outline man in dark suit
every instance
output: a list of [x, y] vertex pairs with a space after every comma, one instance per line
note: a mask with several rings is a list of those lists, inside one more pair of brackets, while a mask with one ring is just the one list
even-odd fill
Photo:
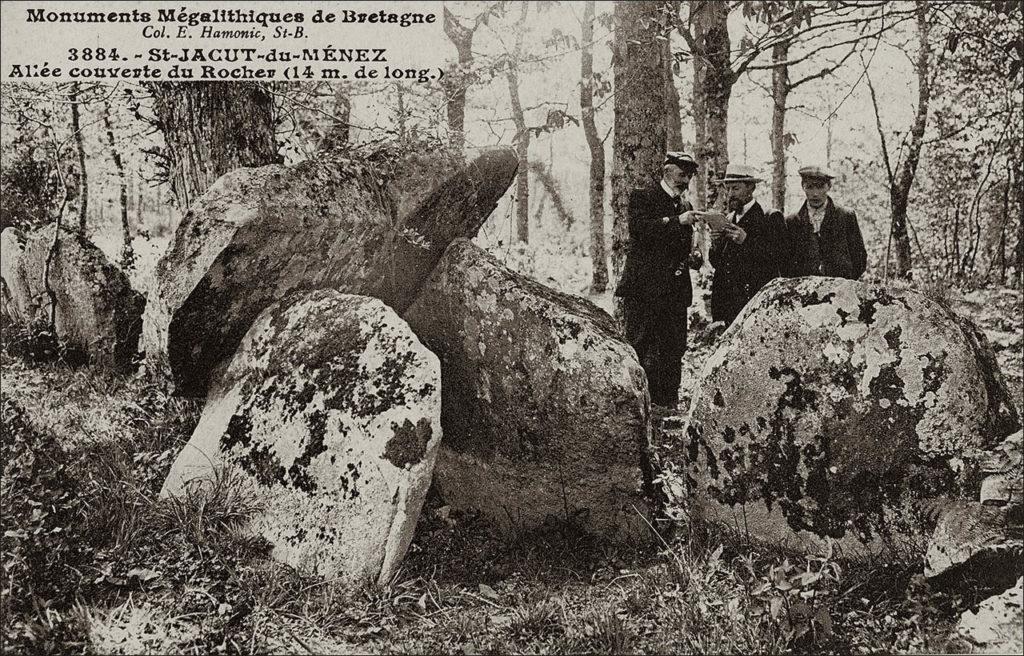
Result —
[[729, 165], [723, 178], [714, 181], [722, 185], [729, 211], [729, 222], [720, 230], [713, 230], [709, 259], [715, 269], [711, 289], [711, 319], [730, 324], [750, 299], [771, 279], [780, 275], [785, 246], [784, 237], [785, 223], [783, 215], [777, 210], [764, 210], [753, 197], [757, 182], [763, 181], [754, 176], [752, 168], [742, 165]]
[[786, 219], [787, 241], [790, 245], [790, 257], [784, 266], [783, 274], [789, 276], [820, 275], [856, 279], [862, 275], [866, 269], [867, 255], [855, 212], [836, 206], [829, 194], [834, 176], [821, 166], [806, 166], [799, 169], [806, 201], [797, 212]]
[[681, 377], [681, 358], [686, 348], [687, 332], [687, 309], [692, 299], [689, 265], [693, 240], [693, 224], [697, 216], [684, 196], [698, 167], [695, 159], [683, 152], [668, 152], [665, 158], [661, 182], [648, 188], [632, 190], [629, 198], [628, 213], [629, 244], [623, 274], [614, 294], [623, 298], [626, 338], [634, 348], [647, 375], [652, 404], [668, 408], [677, 407]]

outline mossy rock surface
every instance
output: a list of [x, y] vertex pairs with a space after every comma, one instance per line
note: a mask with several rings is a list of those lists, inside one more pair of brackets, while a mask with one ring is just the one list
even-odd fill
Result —
[[622, 341], [610, 316], [584, 299], [561, 294], [510, 270], [467, 240], [457, 240], [449, 247], [422, 294], [405, 315], [413, 329], [442, 360], [444, 444], [435, 476], [446, 502], [457, 508], [481, 510], [494, 524], [507, 531], [532, 528], [549, 521], [573, 521], [594, 532], [616, 539], [629, 540], [651, 535], [641, 515], [648, 517], [651, 509], [643, 491], [650, 435], [646, 381], [632, 348]]
[[[145, 316], [144, 349], [152, 369], [169, 374], [179, 395], [203, 397], [213, 372], [232, 356], [240, 341], [262, 310], [293, 292], [326, 289], [377, 297], [400, 312], [411, 302], [452, 238], [474, 235], [509, 185], [518, 164], [510, 150], [486, 154], [449, 176], [429, 193], [398, 188], [389, 195], [385, 175], [374, 162], [333, 156], [289, 166], [274, 165], [233, 171], [218, 179], [181, 220], [169, 251], [157, 266], [157, 281]], [[398, 168], [406, 173], [421, 160], [415, 158]], [[415, 206], [408, 216], [398, 216], [396, 207]], [[438, 184], [430, 176], [422, 184]]]
[[[102, 251], [86, 238], [66, 229], [61, 229], [52, 260], [49, 281], [56, 299], [55, 329], [63, 350], [97, 367], [119, 372], [127, 372], [132, 368], [138, 351], [145, 298], [132, 288], [126, 275], [109, 261]], [[5, 229], [0, 239], [3, 309], [4, 319], [27, 326], [49, 325], [50, 300], [44, 280], [47, 259], [54, 240], [54, 226], [46, 226], [24, 234], [12, 227]]]
[[439, 363], [397, 315], [377, 299], [324, 290], [294, 295], [266, 309], [245, 336], [230, 363], [215, 377], [201, 420], [170, 471], [162, 495], [183, 495], [191, 485], [209, 486], [232, 476], [263, 508], [250, 527], [274, 545], [273, 556], [302, 570], [355, 583], [389, 579], [399, 565], [410, 540], [429, 484], [441, 436]]
[[809, 277], [770, 282], [748, 305], [722, 338], [722, 346], [708, 359], [700, 392], [692, 403], [685, 440], [673, 446], [676, 459], [685, 465], [692, 496], [712, 518], [768, 541], [804, 549], [819, 544], [824, 537], [839, 539], [856, 552], [919, 537], [912, 508], [918, 501], [945, 496], [977, 499], [980, 478], [977, 465], [985, 452], [1019, 427], [1019, 417], [984, 335], [966, 319], [912, 289], [880, 286], [835, 278]]

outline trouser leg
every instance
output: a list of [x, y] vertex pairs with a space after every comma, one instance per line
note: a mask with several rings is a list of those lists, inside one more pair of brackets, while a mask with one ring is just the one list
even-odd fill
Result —
[[681, 381], [681, 361], [687, 345], [687, 307], [674, 304], [667, 304], [661, 317], [659, 328], [658, 352], [659, 368], [658, 377], [659, 405], [674, 407], [678, 404]]
[[657, 368], [657, 355], [652, 347], [657, 346], [654, 342], [655, 333], [652, 329], [652, 319], [651, 306], [640, 299], [627, 297], [623, 305], [626, 341], [636, 350], [638, 360], [646, 375], [648, 382], [648, 387], [652, 402], [656, 402], [658, 377]]

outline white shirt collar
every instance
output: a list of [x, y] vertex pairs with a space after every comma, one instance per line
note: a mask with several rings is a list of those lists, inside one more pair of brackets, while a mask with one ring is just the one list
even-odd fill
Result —
[[748, 212], [751, 208], [756, 202], [756, 199], [753, 199], [746, 204], [745, 204], [740, 212], [734, 212], [733, 217], [735, 221], [737, 221]]
[[661, 187], [670, 197], [675, 198], [681, 198], [681, 193], [678, 193], [669, 186], [663, 178], [660, 180]]

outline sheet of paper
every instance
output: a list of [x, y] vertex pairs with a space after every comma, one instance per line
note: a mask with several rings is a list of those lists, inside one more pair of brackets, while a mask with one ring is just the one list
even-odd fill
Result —
[[726, 215], [718, 212], [706, 212], [701, 215], [702, 218], [712, 230], [720, 230], [730, 223], [730, 222]]

